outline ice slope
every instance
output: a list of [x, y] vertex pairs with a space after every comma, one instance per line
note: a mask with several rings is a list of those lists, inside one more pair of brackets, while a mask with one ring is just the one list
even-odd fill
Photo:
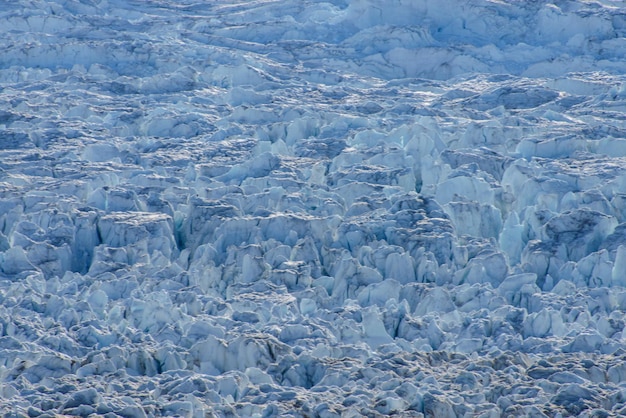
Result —
[[305, 416], [424, 416], [428, 417], [601, 416], [626, 415], [626, 5], [621, 1], [503, 1], [489, 0], [222, 1], [19, 0], [0, 4], [0, 409], [8, 416]]

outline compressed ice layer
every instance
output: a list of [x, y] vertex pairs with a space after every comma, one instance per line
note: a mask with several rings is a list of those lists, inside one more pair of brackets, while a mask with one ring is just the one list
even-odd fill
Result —
[[295, 2], [121, 3], [60, 2], [52, 0], [0, 8], [0, 31], [9, 46], [0, 67], [0, 407], [18, 415], [215, 416], [457, 416], [546, 415], [548, 411], [565, 416], [625, 415], [623, 366], [626, 253], [624, 34], [626, 13], [617, 2], [524, 3], [502, 2], [363, 1], [300, 4]]

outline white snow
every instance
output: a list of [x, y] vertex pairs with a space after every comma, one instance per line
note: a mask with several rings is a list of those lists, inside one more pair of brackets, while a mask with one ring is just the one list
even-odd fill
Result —
[[346, 417], [390, 415], [419, 417], [584, 416], [625, 416], [626, 290], [626, 8], [622, 1], [404, 0], [255, 1], [251, 2], [19, 0], [0, 5], [0, 354], [0, 410], [12, 416], [185, 416], [293, 416]]

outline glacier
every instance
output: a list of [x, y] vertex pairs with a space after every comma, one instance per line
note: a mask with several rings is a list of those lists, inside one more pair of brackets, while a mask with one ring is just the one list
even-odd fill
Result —
[[0, 411], [7, 417], [98, 416], [261, 417], [379, 417], [626, 416], [626, 3], [621, 0], [522, 1], [516, 0], [430, 0], [226, 1], [19, 0], [0, 3]]

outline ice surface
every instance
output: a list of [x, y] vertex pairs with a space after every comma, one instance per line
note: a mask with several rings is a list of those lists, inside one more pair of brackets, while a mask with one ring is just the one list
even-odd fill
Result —
[[500, 416], [625, 416], [626, 346], [626, 9], [621, 1], [585, 1], [335, 0], [327, 2], [269, 1], [244, 2], [19, 0], [0, 7], [0, 251], [0, 410], [12, 416], [293, 416], [346, 417], [390, 415], [439, 417]]

